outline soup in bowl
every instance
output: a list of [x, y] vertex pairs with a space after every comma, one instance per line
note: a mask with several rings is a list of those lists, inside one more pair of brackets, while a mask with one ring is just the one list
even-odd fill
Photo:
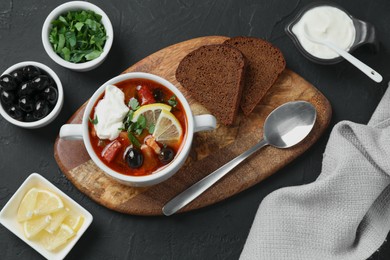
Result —
[[163, 78], [147, 73], [135, 72], [120, 75], [106, 82], [93, 94], [86, 107], [81, 124], [68, 124], [61, 127], [60, 138], [67, 139], [83, 139], [87, 152], [98, 167], [102, 169], [107, 175], [124, 184], [132, 186], [143, 186], [154, 185], [167, 179], [177, 172], [184, 163], [190, 151], [194, 133], [199, 131], [216, 129], [216, 118], [211, 115], [200, 115], [194, 116], [187, 101], [181, 92], [172, 84]]

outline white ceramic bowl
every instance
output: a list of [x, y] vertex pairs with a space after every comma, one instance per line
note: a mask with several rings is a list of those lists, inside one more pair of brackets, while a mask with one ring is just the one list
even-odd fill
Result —
[[31, 129], [38, 128], [45, 126], [51, 122], [57, 117], [61, 110], [63, 105], [64, 97], [63, 88], [60, 80], [56, 73], [51, 69], [47, 66], [41, 63], [32, 61], [24, 61], [26, 62], [21, 62], [14, 65], [5, 70], [2, 75], [11, 73], [15, 70], [26, 66], [31, 65], [35, 66], [44, 71], [54, 80], [57, 86], [58, 94], [58, 99], [56, 104], [52, 111], [45, 117], [37, 121], [31, 122], [23, 122], [15, 119], [8, 115], [0, 103], [0, 113], [3, 117], [5, 119], [12, 124], [23, 128], [27, 128]]
[[[45, 21], [43, 25], [42, 32], [42, 40], [44, 48], [47, 53], [53, 61], [62, 66], [69, 69], [82, 72], [91, 70], [97, 67], [103, 63], [109, 52], [112, 46], [114, 34], [112, 25], [110, 20], [106, 13], [101, 9], [97, 6], [91, 3], [82, 1], [72, 1], [63, 4], [54, 9], [48, 16]], [[52, 27], [51, 22], [61, 15], [69, 11], [73, 11], [74, 10], [90, 10], [102, 16], [101, 22], [105, 28], [107, 36], [107, 40], [104, 46], [102, 54], [97, 58], [83, 63], [74, 63], [67, 61], [63, 59], [54, 51], [50, 42], [49, 41], [49, 37], [50, 31]]]
[[[47, 259], [64, 259], [90, 225], [92, 222], [93, 218], [91, 214], [63, 192], [39, 174], [33, 173], [27, 178], [3, 208], [0, 213], [0, 223]], [[77, 233], [66, 245], [53, 252], [47, 250], [34, 240], [29, 240], [25, 237], [22, 224], [17, 221], [16, 217], [19, 206], [25, 194], [33, 187], [45, 189], [55, 193], [60, 196], [64, 203], [70, 207], [75, 212], [83, 216], [84, 217], [84, 221]]]
[[[131, 186], [150, 186], [161, 182], [167, 179], [177, 172], [184, 163], [190, 151], [194, 133], [200, 131], [216, 129], [216, 120], [214, 116], [210, 115], [201, 115], [193, 116], [192, 112], [188, 103], [183, 94], [170, 82], [158, 76], [152, 74], [139, 72], [134, 72], [117, 76], [103, 84], [92, 96], [89, 100], [85, 110], [81, 124], [68, 124], [61, 127], [60, 133], [60, 137], [66, 139], [82, 139], [89, 155], [96, 165], [108, 175], [120, 183]], [[177, 98], [183, 106], [187, 121], [187, 130], [185, 134], [180, 152], [176, 156], [167, 166], [149, 175], [143, 176], [130, 176], [122, 174], [113, 170], [103, 163], [95, 153], [90, 141], [88, 126], [89, 117], [92, 109], [98, 99], [105, 90], [105, 87], [110, 84], [115, 84], [129, 79], [145, 79], [154, 81], [168, 88]]]

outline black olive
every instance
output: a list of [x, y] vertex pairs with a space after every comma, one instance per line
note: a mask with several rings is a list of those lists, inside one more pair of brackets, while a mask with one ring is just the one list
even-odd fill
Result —
[[36, 121], [36, 120], [33, 115], [32, 113], [27, 113], [24, 119], [25, 122], [32, 122]]
[[35, 88], [34, 88], [33, 84], [30, 83], [32, 82], [26, 82], [22, 84], [19, 90], [18, 95], [21, 96], [31, 95], [35, 92]]
[[173, 149], [172, 149], [168, 147], [163, 147], [160, 152], [159, 156], [158, 156], [160, 161], [164, 164], [166, 164], [172, 161], [174, 157], [175, 153], [174, 153]]
[[156, 102], [161, 103], [164, 101], [164, 94], [162, 90], [157, 88], [158, 89], [154, 89], [153, 91], [153, 95], [156, 101]]
[[39, 100], [46, 100], [46, 95], [42, 92], [40, 93], [38, 93], [33, 95], [33, 98], [35, 102]]
[[25, 80], [23, 71], [21, 70], [23, 69], [18, 69], [14, 71], [11, 74], [19, 85], [21, 83]]
[[16, 90], [17, 86], [17, 82], [15, 81], [14, 77], [8, 74], [5, 74], [0, 77], [0, 84], [3, 90], [8, 91], [12, 91]]
[[28, 65], [28, 66], [23, 67], [23, 69], [22, 69], [25, 80], [31, 80], [41, 74], [39, 68], [36, 68], [38, 67], [32, 65]]
[[43, 91], [44, 96], [45, 94], [46, 99], [50, 104], [50, 105], [54, 106], [56, 104], [58, 96], [58, 92], [57, 89], [51, 86], [47, 88]]
[[10, 107], [7, 112], [11, 117], [17, 120], [22, 121], [24, 117], [24, 113], [18, 106], [14, 105]]
[[1, 95], [0, 97], [2, 104], [9, 105], [13, 104], [16, 100], [16, 95], [11, 91], [7, 91], [3, 90], [2, 92], [1, 90]]
[[31, 83], [34, 89], [38, 91], [42, 91], [47, 88], [51, 85], [51, 81], [49, 77], [44, 75], [40, 75], [36, 77], [31, 81]]
[[29, 96], [24, 96], [20, 98], [19, 99], [19, 106], [23, 111], [28, 112], [32, 112], [34, 109], [35, 104], [34, 99]]
[[46, 100], [38, 100], [35, 104], [34, 110], [33, 113], [33, 117], [37, 120], [44, 118], [47, 114], [48, 115], [50, 111], [48, 103]]
[[133, 147], [130, 147], [127, 151], [126, 156], [125, 154], [125, 159], [130, 168], [136, 169], [142, 166], [144, 158], [143, 157], [142, 152], [137, 149]]

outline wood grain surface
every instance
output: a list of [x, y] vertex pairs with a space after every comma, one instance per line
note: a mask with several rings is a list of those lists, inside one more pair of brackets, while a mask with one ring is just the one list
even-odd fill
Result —
[[[296, 100], [304, 100], [312, 103], [317, 108], [317, 120], [313, 130], [305, 140], [292, 148], [282, 150], [268, 146], [256, 153], [199, 197], [179, 212], [184, 212], [207, 206], [226, 199], [260, 182], [287, 165], [314, 144], [328, 126], [331, 118], [331, 107], [327, 99], [313, 86], [291, 70], [286, 69], [252, 113], [247, 117], [240, 112], [234, 125], [228, 127], [218, 124], [217, 129], [211, 132], [202, 132], [195, 135], [192, 149], [184, 166], [173, 177], [162, 183], [153, 186], [141, 188], [130, 187], [120, 184], [106, 176], [92, 161], [88, 155], [82, 141], [73, 141], [57, 139], [54, 148], [55, 158], [61, 170], [66, 176], [79, 190], [98, 203], [113, 210], [127, 214], [142, 215], [162, 215], [161, 207], [172, 198], [199, 180], [249, 148], [261, 139], [263, 133], [262, 128], [265, 118], [276, 107], [286, 102]], [[208, 113], [207, 109], [197, 102], [191, 96], [177, 81], [175, 77], [175, 71], [181, 59], [190, 52], [203, 45], [222, 43], [228, 37], [216, 36], [208, 36], [190, 40], [167, 47], [149, 56], [130, 67], [124, 72], [149, 72], [160, 76], [171, 82], [179, 88], [187, 98], [194, 113], [199, 114]], [[68, 123], [80, 123], [85, 108], [85, 104], [69, 119]]]

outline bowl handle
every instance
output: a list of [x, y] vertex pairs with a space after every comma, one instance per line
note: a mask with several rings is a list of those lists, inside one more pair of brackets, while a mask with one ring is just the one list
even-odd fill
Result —
[[61, 127], [59, 136], [60, 136], [61, 139], [68, 140], [78, 140], [83, 139], [83, 125], [81, 124], [66, 124]]
[[216, 127], [216, 119], [213, 115], [207, 114], [203, 114], [205, 115], [200, 115], [194, 116], [194, 123], [195, 127], [194, 128], [194, 132], [205, 131], [214, 130]]
[[379, 43], [377, 38], [377, 34], [374, 26], [371, 24], [367, 22], [354, 18], [353, 21], [355, 27], [356, 35], [355, 43], [353, 45], [351, 49], [354, 49], [360, 46], [365, 44], [369, 44], [370, 45], [372, 50], [376, 53], [379, 51]]

